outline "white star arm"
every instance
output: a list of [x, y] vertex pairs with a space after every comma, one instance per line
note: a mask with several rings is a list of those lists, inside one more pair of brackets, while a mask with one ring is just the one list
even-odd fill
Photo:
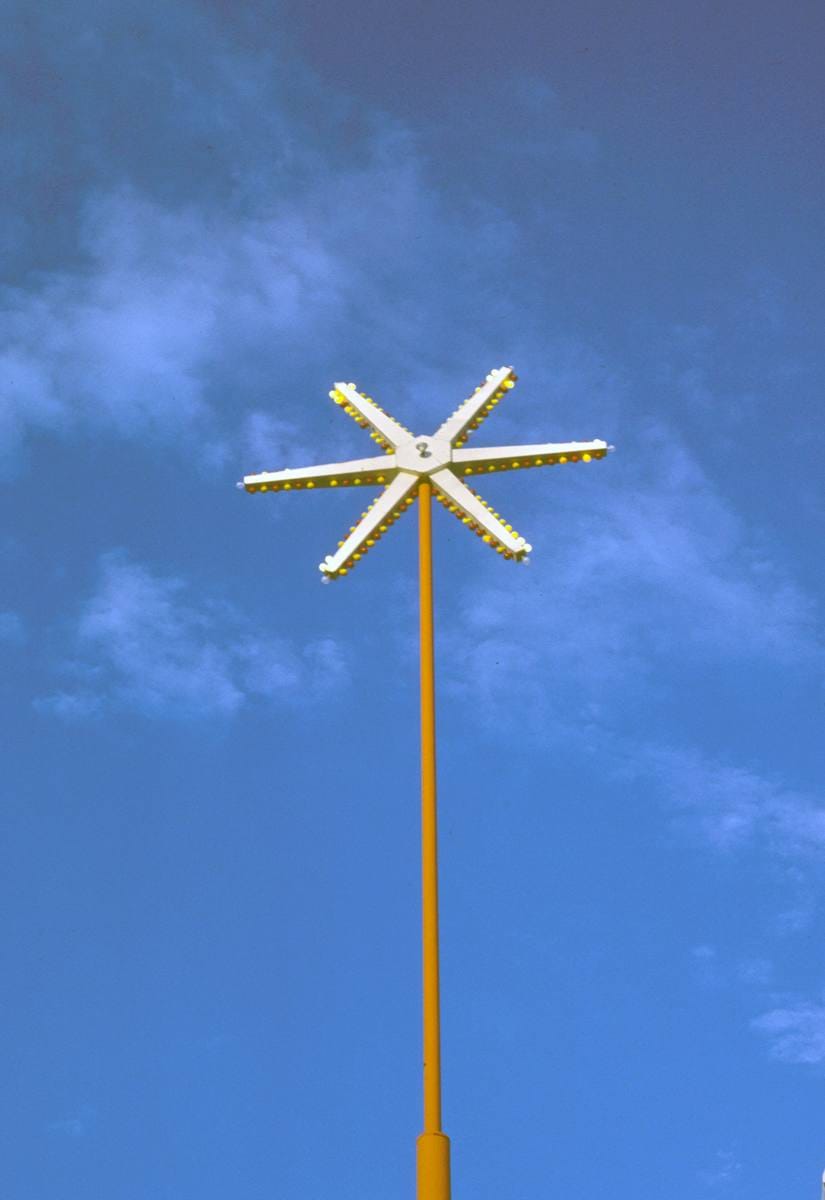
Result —
[[248, 492], [273, 492], [305, 488], [387, 484], [395, 478], [397, 471], [394, 457], [379, 456], [359, 460], [300, 468], [288, 468], [274, 472], [263, 472], [244, 476], [241, 486]]
[[494, 513], [490, 506], [453, 474], [448, 467], [434, 472], [431, 478], [438, 499], [474, 532], [504, 556], [522, 559], [532, 548], [526, 540], [515, 532]]
[[395, 478], [364, 512], [361, 519], [351, 530], [348, 536], [339, 546], [335, 554], [327, 556], [319, 568], [326, 579], [346, 575], [362, 557], [414, 501], [419, 477], [411, 472], [399, 471]]
[[604, 457], [612, 449], [605, 441], [599, 439], [585, 442], [556, 443], [455, 450], [452, 456], [452, 468], [460, 477], [472, 476], [494, 471], [581, 461], [586, 462]]
[[370, 398], [358, 391], [353, 383], [336, 382], [334, 390], [329, 393], [334, 402], [343, 408], [361, 427], [370, 429], [370, 435], [385, 452], [391, 453], [402, 442], [407, 440], [412, 436], [411, 432], [388, 414]]
[[490, 372], [483, 384], [443, 423], [433, 436], [450, 441], [455, 446], [463, 445], [472, 430], [478, 427], [487, 415], [493, 410], [509, 389], [515, 386], [517, 377], [511, 367], [503, 367]]

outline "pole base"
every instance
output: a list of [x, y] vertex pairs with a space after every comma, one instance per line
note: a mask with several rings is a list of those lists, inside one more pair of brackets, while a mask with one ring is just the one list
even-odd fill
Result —
[[417, 1200], [450, 1200], [450, 1145], [449, 1138], [441, 1132], [435, 1133], [423, 1133], [417, 1137]]

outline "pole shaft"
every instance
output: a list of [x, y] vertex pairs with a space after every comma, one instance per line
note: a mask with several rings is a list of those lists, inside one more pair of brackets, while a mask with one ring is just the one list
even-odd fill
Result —
[[419, 544], [421, 697], [422, 845], [423, 1065], [424, 1129], [418, 1140], [418, 1200], [450, 1200], [449, 1141], [441, 1129], [441, 1069], [438, 910], [437, 829], [433, 601], [431, 502], [431, 484], [426, 480], [419, 483]]
[[439, 1132], [441, 1128], [440, 1001], [439, 978], [436, 775], [432, 555], [430, 483], [426, 482], [419, 485], [419, 534], [420, 602], [422, 825], [423, 1046], [424, 1050], [424, 1132]]

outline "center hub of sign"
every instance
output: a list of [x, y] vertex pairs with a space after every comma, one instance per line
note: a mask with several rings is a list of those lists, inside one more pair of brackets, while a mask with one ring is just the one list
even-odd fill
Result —
[[430, 474], [451, 462], [451, 448], [448, 441], [426, 436], [416, 436], [398, 446], [395, 452], [396, 461], [400, 469], [411, 471], [417, 474]]

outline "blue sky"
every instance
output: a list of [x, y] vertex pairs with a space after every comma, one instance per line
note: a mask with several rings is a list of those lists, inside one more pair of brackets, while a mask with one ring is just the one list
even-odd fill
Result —
[[436, 509], [445, 1130], [453, 1140], [454, 1195], [489, 1200], [605, 1194], [620, 1200], [815, 1197], [825, 1158], [822, 1117], [825, 1028], [822, 567], [823, 11], [819, 4], [493, 3], [157, 3], [5, 5], [0, 459], [7, 516], [0, 536], [4, 773], [2, 1004], [5, 1041], [0, 1182], [8, 1200], [211, 1200], [219, 1197], [381, 1200], [412, 1195], [420, 1106], [419, 889], [415, 513], [347, 580], [321, 589], [317, 569], [362, 506], [348, 493], [248, 498], [232, 486], [242, 473], [369, 454], [372, 444], [326, 397], [334, 379], [354, 379], [416, 431], [430, 432], [492, 367], [513, 363], [521, 381], [477, 437], [477, 444], [604, 437], [619, 448], [604, 464], [490, 480], [485, 494], [535, 546], [527, 569], [503, 563]]

